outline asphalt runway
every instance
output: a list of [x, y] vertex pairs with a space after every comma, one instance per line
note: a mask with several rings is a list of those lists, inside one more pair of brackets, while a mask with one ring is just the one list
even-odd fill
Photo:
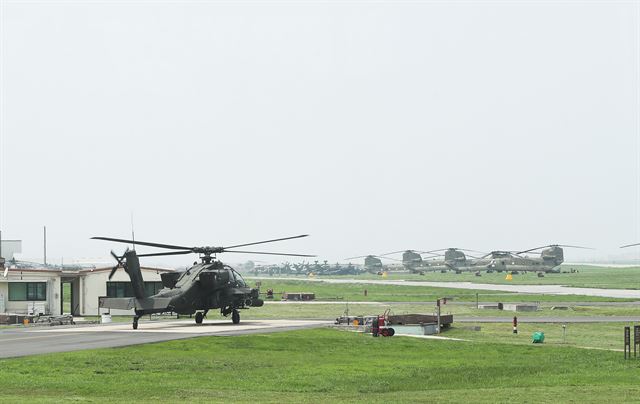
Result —
[[165, 321], [140, 321], [138, 330], [133, 330], [131, 323], [117, 323], [94, 325], [80, 325], [74, 326], [14, 328], [0, 330], [0, 358], [16, 357], [39, 354], [134, 345], [204, 336], [232, 336], [262, 333], [268, 333], [322, 327], [332, 323], [328, 321], [276, 320], [246, 320], [235, 326], [228, 321], [204, 321], [202, 325], [195, 324], [193, 320]]

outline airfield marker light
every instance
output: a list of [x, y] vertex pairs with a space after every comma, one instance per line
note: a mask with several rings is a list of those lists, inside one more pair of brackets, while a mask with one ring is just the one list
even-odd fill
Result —
[[513, 321], [513, 334], [518, 334], [517, 327], [518, 323], [517, 316], [514, 316]]
[[563, 345], [566, 341], [566, 324], [564, 324], [562, 325], [563, 329]]

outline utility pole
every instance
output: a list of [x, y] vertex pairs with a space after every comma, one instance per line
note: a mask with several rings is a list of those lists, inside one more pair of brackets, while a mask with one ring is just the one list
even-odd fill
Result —
[[46, 230], [46, 226], [44, 226], [44, 265], [46, 268], [47, 264], [47, 250]]

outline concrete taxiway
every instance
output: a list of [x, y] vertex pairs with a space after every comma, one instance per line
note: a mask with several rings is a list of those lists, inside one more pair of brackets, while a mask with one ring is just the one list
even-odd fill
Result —
[[124, 346], [204, 336], [232, 336], [249, 334], [278, 332], [320, 327], [332, 324], [328, 321], [276, 320], [246, 320], [235, 326], [228, 321], [205, 321], [200, 325], [195, 324], [193, 320], [165, 321], [141, 321], [138, 330], [133, 330], [130, 323], [120, 323], [59, 327], [42, 327], [12, 328], [0, 330], [0, 358], [15, 357], [39, 354], [80, 350]]

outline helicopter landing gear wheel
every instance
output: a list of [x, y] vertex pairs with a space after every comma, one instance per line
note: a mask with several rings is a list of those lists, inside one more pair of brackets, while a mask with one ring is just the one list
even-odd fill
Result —
[[196, 324], [202, 324], [204, 316], [205, 315], [201, 312], [197, 312], [195, 316], [195, 320]]
[[139, 317], [135, 316], [137, 317], [134, 317], [132, 326], [134, 330], [137, 330], [138, 326], [138, 321]]
[[234, 309], [232, 313], [232, 323], [235, 324], [239, 324], [240, 320], [240, 314], [238, 310]]

